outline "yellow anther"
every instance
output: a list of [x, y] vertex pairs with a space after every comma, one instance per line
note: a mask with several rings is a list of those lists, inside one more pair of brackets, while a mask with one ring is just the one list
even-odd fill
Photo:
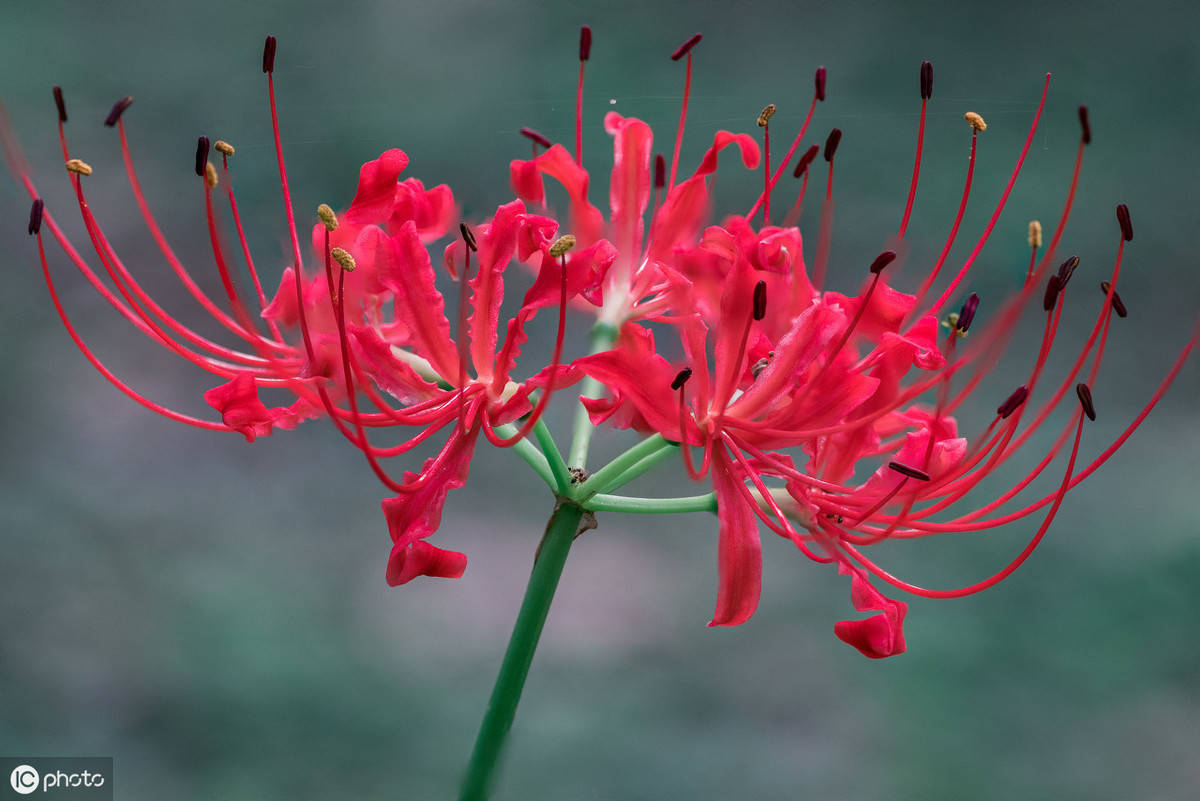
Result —
[[771, 117], [775, 114], [776, 110], [775, 104], [768, 104], [761, 112], [757, 119], [757, 125], [760, 127], [765, 127]]
[[333, 210], [329, 205], [322, 203], [317, 207], [317, 214], [320, 220], [323, 224], [328, 232], [334, 232], [338, 227], [338, 220]]
[[987, 129], [987, 125], [982, 116], [977, 113], [972, 111], [969, 111], [964, 114], [964, 118], [972, 128], [973, 128], [977, 131], [984, 131]]
[[79, 159], [70, 159], [65, 164], [66, 169], [70, 172], [83, 176], [87, 176], [91, 175], [93, 171], [91, 166]]
[[339, 247], [335, 247], [331, 251], [330, 255], [340, 266], [344, 271], [349, 272], [355, 271], [356, 263], [354, 257], [347, 251]]
[[217, 140], [213, 145], [214, 149], [226, 157], [233, 156], [235, 152], [235, 148], [224, 140]]
[[1028, 232], [1028, 244], [1033, 248], [1038, 248], [1042, 246], [1043, 240], [1043, 236], [1041, 223], [1036, 220], [1029, 221]]
[[549, 250], [549, 254], [553, 257], [560, 257], [564, 255], [575, 246], [577, 239], [572, 235], [568, 234], [560, 237], [552, 244]]
[[218, 184], [218, 174], [212, 162], [207, 162], [205, 169], [205, 178], [206, 184], [209, 189], [215, 188]]

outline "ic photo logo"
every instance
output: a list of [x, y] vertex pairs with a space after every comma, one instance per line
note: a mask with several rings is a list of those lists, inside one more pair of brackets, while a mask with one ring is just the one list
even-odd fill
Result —
[[10, 783], [13, 790], [22, 795], [27, 795], [36, 791], [40, 785], [40, 776], [37, 770], [31, 766], [27, 765], [20, 765], [13, 769], [10, 775]]
[[109, 757], [42, 757], [26, 755], [15, 757], [0, 757], [0, 777], [8, 773], [10, 790], [4, 787], [0, 778], [0, 800], [27, 796], [33, 801], [105, 801], [113, 801], [113, 759]]

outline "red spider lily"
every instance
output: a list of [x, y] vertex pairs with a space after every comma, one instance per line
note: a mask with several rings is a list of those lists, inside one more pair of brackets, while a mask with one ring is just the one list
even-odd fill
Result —
[[[446, 493], [464, 482], [475, 441], [480, 432], [498, 446], [512, 445], [530, 432], [555, 389], [570, 384], [577, 372], [560, 363], [566, 303], [577, 295], [599, 305], [601, 282], [615, 255], [607, 242], [594, 242], [567, 257], [569, 236], [555, 241], [556, 221], [526, 212], [520, 200], [507, 204], [473, 232], [462, 224], [464, 241], [445, 249], [445, 267], [461, 284], [459, 341], [452, 340], [427, 243], [444, 236], [456, 214], [449, 186], [427, 189], [417, 179], [398, 180], [409, 159], [396, 148], [363, 165], [353, 203], [339, 216], [323, 205], [312, 242], [324, 269], [306, 277], [292, 208], [275, 109], [273, 65], [276, 40], [268, 36], [264, 57], [277, 157], [293, 254], [273, 299], [266, 298], [244, 235], [228, 166], [233, 147], [217, 141], [221, 170], [209, 162], [210, 141], [199, 138], [195, 172], [201, 180], [213, 258], [227, 295], [228, 314], [204, 294], [167, 243], [140, 189], [122, 117], [131, 102], [126, 98], [116, 104], [106, 123], [118, 129], [130, 184], [145, 221], [166, 260], [198, 302], [251, 349], [233, 350], [200, 336], [156, 304], [121, 261], [85, 200], [82, 177], [92, 169], [69, 156], [62, 91], [55, 87], [62, 150], [92, 248], [117, 292], [103, 282], [46, 210], [23, 160], [6, 135], [6, 152], [34, 201], [29, 230], [37, 235], [44, 274], [55, 305], [71, 337], [97, 369], [126, 394], [159, 414], [202, 428], [241, 433], [248, 441], [319, 415], [328, 415], [344, 436], [363, 453], [380, 480], [399, 496], [382, 504], [395, 543], [387, 572], [389, 583], [403, 583], [418, 575], [461, 576], [466, 557], [423, 542], [437, 527]], [[41, 239], [44, 224], [72, 263], [118, 312], [154, 341], [226, 381], [204, 395], [223, 420], [216, 424], [165, 408], [123, 383], [85, 346], [59, 301]], [[510, 380], [530, 322], [542, 308], [559, 308], [559, 327], [551, 364], [522, 383]], [[237, 236], [258, 299], [252, 310], [235, 287], [213, 204], [214, 190], [223, 184]], [[506, 268], [514, 258], [539, 260], [539, 272], [498, 349], [497, 325]], [[385, 471], [379, 460], [405, 453], [451, 423], [453, 431], [438, 455], [398, 482]], [[366, 430], [399, 425], [420, 427], [418, 434], [390, 448], [370, 444]], [[298, 397], [290, 406], [270, 408], [258, 396], [262, 387], [288, 389]], [[503, 437], [496, 428], [525, 417], [517, 433]], [[288, 343], [281, 332], [299, 327], [299, 342]], [[359, 396], [364, 395], [376, 411], [360, 411]], [[478, 268], [470, 278], [470, 252], [477, 252]], [[468, 298], [475, 311], [465, 325]], [[541, 390], [535, 407], [530, 394]]]

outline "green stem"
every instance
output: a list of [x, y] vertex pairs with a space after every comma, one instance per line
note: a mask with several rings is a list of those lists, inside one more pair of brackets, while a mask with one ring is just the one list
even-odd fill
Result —
[[[572, 442], [567, 462], [571, 466], [585, 469], [592, 434], [594, 429], [586, 409], [581, 402], [577, 408], [574, 422]], [[615, 342], [619, 332], [617, 328], [604, 323], [596, 323], [591, 332], [592, 354], [609, 350]], [[595, 398], [600, 397], [603, 389], [602, 384], [590, 376], [584, 379], [581, 392], [582, 397]]]
[[[551, 489], [555, 489], [559, 482], [558, 481], [552, 467], [538, 447], [527, 439], [522, 439], [514, 444], [512, 448], [521, 458], [525, 460]], [[497, 427], [496, 432], [500, 437], [510, 437], [517, 431], [517, 426], [512, 423]]]
[[554, 476], [556, 487], [556, 492], [561, 495], [565, 495], [570, 487], [571, 480], [569, 472], [553, 437], [543, 419], [539, 419], [535, 425], [533, 431], [550, 470]]
[[584, 507], [590, 511], [654, 514], [668, 514], [692, 512], [706, 512], [715, 513], [717, 507], [715, 493], [708, 493], [703, 495], [671, 498], [647, 498], [600, 494], [593, 496], [584, 503]]
[[578, 504], [568, 501], [560, 501], [549, 521], [536, 555], [530, 579], [475, 745], [459, 797], [460, 801], [483, 801], [487, 798], [501, 752], [512, 724], [523, 687], [556, 589], [570, 548], [577, 533], [584, 510]]
[[675, 445], [657, 434], [643, 440], [616, 457], [608, 464], [599, 470], [578, 487], [573, 496], [584, 500], [591, 495], [601, 491], [613, 488], [614, 482], [644, 459], [662, 451], [668, 454]]

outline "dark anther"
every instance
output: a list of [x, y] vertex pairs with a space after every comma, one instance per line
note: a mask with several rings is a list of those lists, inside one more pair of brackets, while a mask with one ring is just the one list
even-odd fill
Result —
[[827, 162], [831, 162], [842, 137], [842, 131], [837, 128], [833, 128], [825, 143], [823, 157]]
[[1005, 419], [1018, 409], [1027, 400], [1029, 393], [1028, 388], [1024, 384], [1012, 392], [1008, 397], [997, 409], [997, 414], [1001, 419]]
[[1043, 306], [1045, 311], [1051, 311], [1056, 303], [1060, 289], [1060, 284], [1058, 276], [1054, 274], [1048, 281], [1044, 297]]
[[913, 479], [924, 481], [930, 481], [930, 476], [926, 473], [922, 471], [894, 461], [890, 461], [888, 467], [892, 470]]
[[[1127, 309], [1117, 292], [1113, 289], [1111, 304], [1113, 309], [1119, 317], [1124, 318], [1127, 316]], [[1107, 297], [1112, 285], [1106, 281], [1100, 284], [1102, 290]]]
[[1084, 145], [1090, 144], [1091, 140], [1091, 132], [1087, 105], [1081, 105], [1077, 108], [1082, 131], [1082, 141]]
[[520, 128], [520, 133], [538, 145], [547, 148], [551, 147], [551, 142], [543, 135], [539, 132], [533, 129], [526, 127]]
[[979, 296], [973, 292], [965, 302], [961, 309], [956, 327], [956, 330], [963, 334], [967, 333], [975, 315], [979, 305]]
[[761, 280], [756, 283], [753, 293], [753, 320], [761, 320], [765, 317], [767, 296], [766, 295], [767, 286], [765, 281]]
[[672, 390], [679, 390], [685, 385], [692, 375], [692, 370], [690, 367], [686, 367], [679, 372], [670, 384]]
[[873, 274], [880, 274], [897, 256], [896, 252], [888, 250], [883, 252], [877, 256], [870, 266], [869, 271]]
[[28, 234], [35, 235], [39, 233], [42, 221], [44, 204], [41, 198], [36, 198], [32, 204], [28, 226]]
[[197, 145], [195, 165], [195, 171], [198, 176], [205, 177], [205, 169], [207, 164], [210, 145], [209, 139], [204, 136], [200, 136], [197, 141]]
[[804, 173], [820, 151], [820, 146], [814, 144], [806, 151], [797, 164], [793, 172], [794, 178], [800, 178]]
[[579, 53], [579, 57], [581, 61], [587, 61], [590, 56], [590, 52], [592, 44], [592, 31], [590, 26], [585, 25], [580, 28]]
[[1057, 274], [1060, 289], [1065, 288], [1072, 275], [1080, 261], [1078, 256], [1072, 255], [1061, 264]]
[[460, 233], [467, 247], [473, 252], [477, 252], [478, 249], [475, 237], [471, 229], [464, 223], [460, 223]]
[[815, 91], [817, 100], [823, 102], [826, 96], [826, 69], [824, 66], [817, 68], [815, 75]]
[[106, 126], [111, 127], [115, 126], [122, 114], [129, 106], [132, 102], [133, 98], [130, 96], [126, 96], [117, 101], [113, 106], [104, 122]]
[[53, 86], [53, 94], [57, 110], [59, 121], [65, 123], [67, 120], [67, 115], [61, 86]]
[[675, 61], [680, 60], [683, 56], [688, 54], [702, 39], [702, 34], [696, 33], [672, 53], [671, 59]]
[[657, 154], [655, 158], [654, 179], [654, 185], [655, 189], [662, 189], [665, 185], [665, 157], [661, 154]]
[[1121, 229], [1124, 241], [1131, 241], [1133, 237], [1133, 230], [1129, 211], [1127, 205], [1122, 203], [1117, 206], [1116, 213]]
[[1078, 383], [1076, 386], [1076, 391], [1083, 410], [1089, 419], [1094, 421], [1096, 417], [1092, 396], [1089, 387], [1084, 383]]
[[276, 39], [273, 35], [268, 35], [265, 40], [263, 53], [262, 68], [264, 73], [272, 73], [274, 68], [274, 64], [276, 49]]
[[932, 93], [933, 79], [933, 70], [931, 62], [927, 61], [923, 61], [921, 65], [920, 74], [920, 84], [921, 98], [924, 100], [930, 98]]

